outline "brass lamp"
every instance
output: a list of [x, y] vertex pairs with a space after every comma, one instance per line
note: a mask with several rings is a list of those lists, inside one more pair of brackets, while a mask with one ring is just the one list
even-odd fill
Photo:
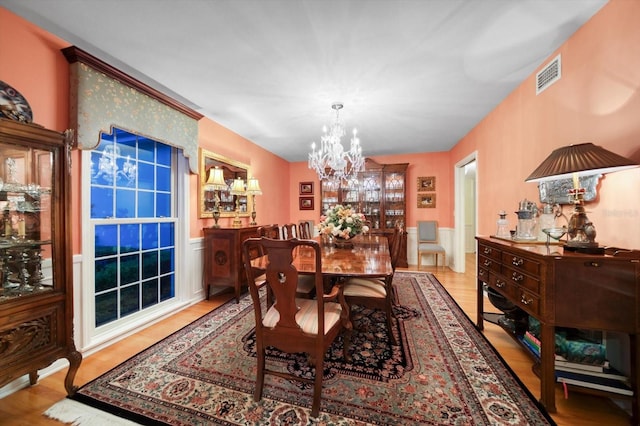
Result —
[[218, 167], [213, 167], [215, 168], [210, 169], [208, 179], [205, 185], [205, 191], [210, 191], [214, 192], [214, 200], [215, 202], [213, 210], [213, 216], [215, 222], [213, 226], [215, 228], [219, 228], [220, 226], [218, 222], [220, 215], [220, 198], [217, 191], [225, 191], [229, 189], [227, 185], [224, 180], [224, 173], [222, 169]]
[[569, 250], [593, 253], [599, 253], [603, 252], [595, 241], [596, 231], [592, 222], [588, 219], [583, 206], [584, 188], [580, 188], [579, 177], [616, 172], [639, 166], [635, 162], [591, 143], [582, 143], [563, 147], [555, 150], [533, 171], [525, 181], [530, 182], [537, 182], [573, 178], [574, 187], [568, 191], [575, 207], [568, 224], [568, 237], [565, 248]]
[[240, 196], [246, 195], [245, 183], [243, 179], [238, 177], [239, 178], [235, 178], [230, 189], [230, 194], [236, 196], [236, 205], [235, 216], [233, 222], [233, 227], [242, 227], [242, 222], [239, 217], [240, 209]]
[[252, 220], [249, 225], [257, 225], [256, 218], [256, 212], [255, 195], [262, 195], [262, 192], [259, 183], [258, 179], [254, 177], [250, 177], [252, 178], [248, 178], [246, 192], [247, 195], [251, 195], [252, 199], [252, 209], [251, 216]]

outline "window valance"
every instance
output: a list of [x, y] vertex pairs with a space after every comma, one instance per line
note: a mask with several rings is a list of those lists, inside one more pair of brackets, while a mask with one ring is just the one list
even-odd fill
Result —
[[62, 50], [70, 64], [70, 120], [75, 132], [77, 146], [81, 149], [93, 149], [100, 143], [100, 132], [111, 133], [112, 126], [148, 137], [171, 146], [182, 149], [184, 154], [188, 159], [191, 172], [198, 174], [198, 121], [202, 115], [173, 100], [144, 84], [128, 76], [75, 47], [71, 47]]

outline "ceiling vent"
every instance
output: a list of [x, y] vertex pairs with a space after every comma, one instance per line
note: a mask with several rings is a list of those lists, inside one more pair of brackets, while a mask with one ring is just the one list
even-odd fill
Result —
[[536, 74], [536, 94], [538, 95], [543, 91], [561, 78], [561, 55], [558, 55], [549, 63], [541, 70]]

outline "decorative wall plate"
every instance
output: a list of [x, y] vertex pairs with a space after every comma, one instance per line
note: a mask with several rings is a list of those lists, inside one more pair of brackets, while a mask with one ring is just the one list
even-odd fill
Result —
[[4, 82], [0, 80], [0, 116], [13, 120], [22, 122], [31, 123], [33, 120], [32, 111], [26, 99], [15, 89]]

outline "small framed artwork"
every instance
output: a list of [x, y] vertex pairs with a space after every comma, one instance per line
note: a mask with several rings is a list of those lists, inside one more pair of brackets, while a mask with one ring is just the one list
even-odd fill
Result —
[[435, 191], [436, 189], [435, 182], [436, 184], [436, 177], [434, 176], [431, 176], [427, 177], [418, 177], [418, 192], [420, 192]]
[[312, 195], [313, 193], [313, 182], [300, 182], [300, 190], [299, 188], [300, 195]]
[[435, 208], [436, 206], [436, 194], [434, 193], [430, 193], [426, 194], [418, 194], [417, 205], [418, 208]]
[[299, 209], [302, 210], [314, 210], [314, 197], [299, 197]]

